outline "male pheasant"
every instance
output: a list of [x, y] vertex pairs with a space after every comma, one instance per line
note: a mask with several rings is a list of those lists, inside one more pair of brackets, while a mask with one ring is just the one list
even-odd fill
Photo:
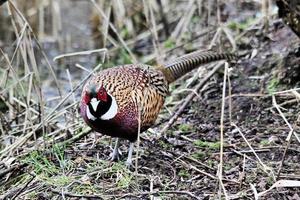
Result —
[[130, 140], [130, 146], [127, 159], [126, 164], [130, 165], [131, 161], [134, 143], [137, 139], [140, 119], [140, 132], [144, 131], [154, 124], [160, 110], [164, 103], [165, 98], [168, 94], [168, 85], [185, 74], [202, 64], [223, 59], [231, 60], [236, 58], [236, 54], [218, 53], [209, 51], [207, 52], [193, 52], [177, 59], [167, 64], [154, 68], [150, 66], [142, 64], [131, 64], [113, 67], [99, 72], [89, 79], [83, 88], [80, 108], [83, 119], [93, 130], [103, 134], [118, 138], [112, 154], [112, 159], [118, 159], [119, 153], [118, 149], [120, 142], [119, 138]]

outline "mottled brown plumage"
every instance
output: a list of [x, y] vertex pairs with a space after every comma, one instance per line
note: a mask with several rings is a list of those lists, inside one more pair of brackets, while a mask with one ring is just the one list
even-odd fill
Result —
[[110, 133], [111, 132], [106, 125], [98, 126], [99, 122], [95, 123], [89, 122], [85, 116], [85, 119], [92, 128], [97, 131], [108, 135], [120, 137], [131, 141], [135, 141], [137, 136], [138, 122], [138, 106], [140, 107], [141, 113], [141, 131], [143, 131], [150, 127], [155, 121], [164, 102], [164, 99], [168, 92], [168, 84], [162, 72], [151, 68], [150, 66], [140, 64], [136, 65], [130, 64], [132, 65], [127, 65], [115, 67], [101, 71], [90, 79], [84, 87], [83, 91], [86, 91], [91, 84], [100, 86], [103, 85], [109, 94], [115, 97], [119, 110], [116, 116], [112, 119], [107, 121], [109, 122], [108, 126], [120, 126], [120, 130], [118, 132]]
[[[157, 67], [153, 67], [142, 64], [132, 64], [114, 67], [104, 70], [91, 77], [83, 88], [81, 104], [81, 113], [86, 123], [96, 131], [114, 137], [123, 138], [133, 142], [138, 138], [139, 117], [140, 123], [141, 133], [153, 125], [164, 103], [165, 98], [168, 94], [168, 85], [190, 71], [202, 64], [217, 60], [226, 59], [230, 60], [236, 58], [236, 54], [224, 54], [212, 52], [195, 52], [179, 58], [173, 61]], [[118, 141], [112, 157], [115, 159], [118, 154], [118, 145]], [[131, 145], [127, 162], [131, 163], [132, 145]]]

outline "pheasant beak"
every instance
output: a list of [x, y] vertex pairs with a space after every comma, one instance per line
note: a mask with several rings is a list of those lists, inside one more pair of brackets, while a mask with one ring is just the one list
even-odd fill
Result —
[[92, 98], [90, 102], [92, 107], [95, 113], [97, 110], [98, 105], [100, 102], [100, 100], [95, 99], [97, 98]]

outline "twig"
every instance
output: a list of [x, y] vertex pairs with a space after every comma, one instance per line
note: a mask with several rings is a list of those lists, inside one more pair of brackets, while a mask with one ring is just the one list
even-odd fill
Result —
[[[23, 20], [25, 25], [24, 25], [28, 30], [29, 28], [29, 32], [32, 34], [37, 46], [45, 60], [48, 68], [52, 75], [54, 79], [54, 81], [57, 87], [58, 92], [61, 98], [62, 98], [62, 90], [59, 83], [58, 84], [58, 80], [53, 68], [49, 61], [47, 56], [44, 50], [43, 49], [41, 44], [34, 33], [33, 29], [32, 28], [29, 24], [25, 17], [24, 16], [14, 3], [15, 2], [9, 1], [9, 5], [12, 6], [21, 19]], [[17, 30], [14, 31], [16, 31], [16, 35], [18, 34]]]
[[270, 4], [269, 0], [262, 0], [262, 9], [263, 17], [264, 29], [264, 33], [267, 34], [269, 30], [269, 17], [270, 19], [269, 12], [269, 6], [270, 8], [269, 2]]
[[7, 153], [14, 150], [19, 147], [23, 145], [28, 140], [32, 137], [36, 130], [37, 130], [42, 127], [42, 125], [50, 120], [53, 116], [54, 113], [55, 115], [55, 112], [79, 87], [96, 71], [100, 68], [101, 64], [97, 65], [94, 70], [89, 74], [79, 83], [74, 87], [74, 89], [65, 96], [51, 111], [47, 116], [45, 116], [43, 121], [35, 126], [32, 131], [20, 138], [11, 145], [0, 151], [0, 158], [1, 158]]
[[133, 193], [128, 193], [121, 196], [122, 195], [116, 195], [121, 197], [117, 199], [122, 199], [126, 197], [140, 196], [160, 194], [169, 194], [186, 195], [192, 198], [192, 199], [196, 199], [199, 200], [201, 199], [190, 192], [188, 191], [181, 191], [176, 190], [172, 191], [163, 191], [149, 192]]
[[245, 180], [245, 171], [246, 159], [246, 155], [244, 154], [243, 158], [243, 162], [242, 171], [239, 176], [239, 182], [240, 180], [239, 189], [243, 188], [242, 187], [242, 185], [244, 178]]
[[[98, 194], [90, 195], [86, 194], [86, 195], [72, 193], [70, 192], [63, 192], [64, 195], [70, 197], [90, 198], [104, 199], [106, 198], [113, 197], [115, 198], [118, 197], [118, 199], [122, 199], [126, 197], [147, 196], [151, 195], [166, 194], [177, 194], [186, 195], [194, 199], [200, 200], [200, 198], [199, 198], [190, 192], [188, 191], [179, 191], [175, 190], [173, 191], [161, 191], [149, 192], [131, 193], [122, 194], [112, 195], [102, 195]], [[52, 192], [57, 194], [62, 195], [62, 192], [58, 190], [51, 188], [51, 190]]]
[[73, 137], [58, 144], [59, 145], [63, 146], [67, 146], [74, 143], [75, 142], [79, 140], [85, 136], [92, 132], [92, 129], [88, 127], [82, 131], [78, 134], [74, 135]]
[[219, 186], [219, 191], [220, 195], [219, 196], [221, 200], [221, 187], [222, 189], [226, 200], [227, 198], [228, 200], [228, 196], [227, 194], [222, 180], [223, 178], [223, 159], [224, 141], [224, 119], [225, 105], [226, 87], [226, 83], [228, 71], [228, 64], [229, 63], [225, 62], [225, 66], [223, 83], [222, 98], [221, 110], [220, 125], [220, 156], [220, 161], [218, 169], [218, 175], [220, 187]]
[[274, 95], [272, 97], [272, 102], [274, 107], [276, 108], [280, 115], [284, 120], [288, 126], [290, 130], [289, 134], [286, 139], [287, 140], [287, 144], [286, 144], [283, 156], [281, 160], [280, 164], [276, 178], [276, 180], [278, 180], [280, 176], [281, 170], [284, 163], [285, 157], [286, 159], [286, 154], [291, 142], [291, 135], [294, 133], [295, 136], [298, 141], [299, 142], [300, 142], [298, 136], [297, 138], [297, 134], [295, 133], [293, 128], [290, 123], [289, 123], [280, 109], [276, 101], [276, 99]]
[[186, 11], [181, 18], [171, 35], [171, 38], [176, 40], [175, 44], [179, 44], [180, 41], [184, 32], [186, 31], [187, 25], [192, 21], [190, 20], [194, 13], [196, 9], [196, 6], [194, 6], [194, 0], [189, 0], [186, 6]]
[[232, 122], [232, 97], [231, 99], [232, 91], [231, 82], [230, 75], [230, 71], [232, 70], [228, 69], [228, 74], [227, 78], [228, 84], [228, 89], [229, 103], [228, 102], [229, 110], [229, 118], [231, 124]]
[[[195, 92], [191, 92], [185, 99], [183, 103], [182, 103], [180, 107], [176, 112], [171, 118], [166, 125], [161, 131], [161, 135], [163, 133], [170, 128], [172, 124], [176, 121], [179, 116], [184, 110], [186, 107], [190, 102], [196, 95]], [[216, 72], [220, 69], [224, 62], [220, 62], [208, 73], [206, 77], [203, 78], [201, 82], [197, 85], [193, 91], [199, 91], [208, 81]]]
[[96, 9], [99, 13], [102, 18], [106, 21], [111, 29], [117, 36], [119, 40], [123, 46], [129, 54], [131, 57], [133, 62], [136, 63], [137, 63], [137, 59], [136, 58], [126, 43], [118, 32], [114, 25], [110, 22], [108, 18], [105, 14], [97, 4], [95, 1], [96, 0], [90, 0], [93, 4]]
[[102, 195], [98, 194], [89, 195], [87, 194], [77, 194], [69, 192], [57, 190], [50, 187], [51, 192], [61, 195], [67, 196], [68, 197], [72, 197], [87, 198], [89, 199], [90, 198], [104, 199]]
[[27, 188], [28, 185], [34, 180], [35, 176], [34, 176], [31, 174], [30, 173], [31, 177], [30, 180], [27, 181], [25, 185], [24, 183], [24, 185], [19, 191], [18, 189], [17, 193], [10, 199], [13, 200], [19, 196], [23, 191], [26, 187]]
[[191, 157], [189, 157], [185, 156], [186, 159], [194, 162], [208, 169], [213, 170], [215, 170], [213, 168], [205, 164], [204, 163], [197, 160]]
[[0, 171], [0, 179], [6, 175], [6, 174], [11, 172], [15, 170], [19, 170], [18, 171], [20, 170], [28, 164], [22, 163], [24, 164], [21, 164], [15, 165], [7, 169]]
[[89, 55], [93, 53], [106, 53], [107, 51], [107, 49], [105, 48], [101, 48], [103, 49], [97, 49], [85, 51], [82, 51], [70, 53], [62, 54], [53, 58], [53, 61], [55, 61], [62, 58], [67, 57], [82, 55]]
[[272, 93], [275, 95], [288, 93], [298, 91], [300, 91], [300, 88], [292, 88], [294, 89], [285, 90]]
[[[140, 135], [141, 131], [142, 115], [141, 117], [142, 113], [142, 108], [143, 102], [137, 102], [135, 103], [137, 103], [138, 111], [138, 125], [137, 146], [136, 154], [135, 167], [135, 175], [137, 178], [138, 170], [138, 162], [140, 147]], [[145, 98], [143, 98], [143, 101], [144, 101]]]
[[162, 4], [162, 0], [157, 0], [159, 7], [159, 11], [161, 16], [163, 27], [164, 32], [165, 30], [166, 38], [169, 37], [170, 33], [170, 30], [168, 22], [166, 15], [164, 11], [164, 6]]
[[[203, 175], [208, 177], [214, 180], [217, 180], [220, 179], [215, 176], [204, 171], [199, 169], [192, 165], [190, 165], [190, 169], [192, 169]], [[232, 179], [227, 179], [223, 178], [222, 181], [233, 182], [231, 183], [239, 184], [239, 182]]]
[[280, 109], [276, 101], [276, 99], [274, 95], [272, 97], [273, 106], [276, 108], [280, 115], [287, 125], [289, 127], [290, 131], [286, 139], [288, 141], [291, 139], [292, 133], [300, 144], [300, 139], [297, 134], [294, 130], [293, 128], [284, 115]]
[[287, 152], [287, 151], [289, 148], [291, 141], [292, 140], [288, 140], [286, 145], [284, 151], [282, 158], [280, 162], [280, 164], [277, 174], [276, 178], [277, 182], [279, 180], [282, 168], [283, 167]]
[[[247, 144], [248, 146], [251, 150], [257, 159], [260, 165], [262, 166], [265, 173], [270, 174], [270, 173], [268, 172], [270, 171], [272, 172], [271, 169], [264, 164], [259, 157], [248, 141], [245, 136], [240, 129], [235, 123], [230, 124], [235, 127], [235, 128], [240, 134], [244, 140]], [[271, 173], [271, 174], [273, 177], [275, 181], [275, 178], [273, 174], [273, 173]]]

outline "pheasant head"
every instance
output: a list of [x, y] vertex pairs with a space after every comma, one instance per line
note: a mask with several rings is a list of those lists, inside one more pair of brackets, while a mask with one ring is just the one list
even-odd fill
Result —
[[91, 84], [86, 87], [84, 94], [83, 92], [83, 94], [81, 106], [81, 111], [82, 115], [86, 117], [86, 119], [90, 121], [94, 121], [98, 119], [103, 120], [109, 120], [113, 118], [114, 118], [118, 111], [118, 107], [115, 98], [110, 94], [107, 91], [101, 84], [101, 86], [97, 88], [96, 84]]

